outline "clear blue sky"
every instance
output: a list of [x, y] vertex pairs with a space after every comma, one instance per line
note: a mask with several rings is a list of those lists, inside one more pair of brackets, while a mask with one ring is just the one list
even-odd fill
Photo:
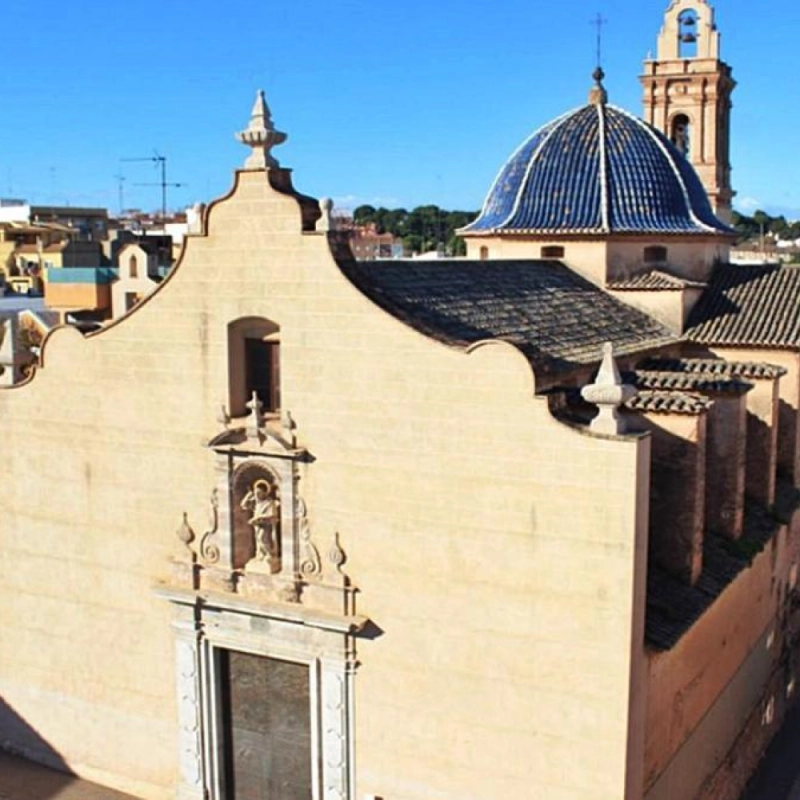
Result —
[[[289, 141], [274, 152], [284, 166], [293, 167], [296, 188], [318, 197], [331, 196], [341, 205], [367, 203], [409, 207], [430, 202], [450, 208], [477, 209], [502, 162], [529, 133], [558, 114], [585, 102], [595, 58], [593, 18], [599, 10], [606, 19], [603, 59], [611, 102], [641, 114], [641, 92], [637, 78], [644, 57], [653, 50], [668, 0], [568, 0], [547, 4], [533, 0], [376, 2], [372, 0], [111, 0], [18, 0], [3, 6], [5, 66], [0, 78], [4, 123], [0, 128], [0, 196], [20, 196], [37, 203], [119, 206], [117, 175], [124, 175], [125, 206], [158, 209], [160, 189], [134, 185], [159, 180], [152, 163], [120, 163], [122, 157], [149, 156], [156, 150], [168, 158], [168, 179], [187, 184], [170, 191], [169, 205], [174, 208], [223, 195], [246, 152], [232, 135], [246, 125], [256, 90], [264, 87], [278, 128], [289, 133]], [[739, 85], [734, 94], [732, 157], [737, 208], [750, 212], [758, 207], [800, 218], [800, 162], [796, 146], [800, 109], [795, 65], [800, 27], [800, 4], [794, 0], [757, 4], [736, 0], [716, 0], [723, 59], [732, 65]]]

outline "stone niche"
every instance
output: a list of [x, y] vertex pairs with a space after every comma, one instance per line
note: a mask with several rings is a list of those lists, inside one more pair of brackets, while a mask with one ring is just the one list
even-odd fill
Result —
[[186, 518], [178, 531], [179, 551], [173, 560], [172, 582], [200, 591], [224, 592], [258, 600], [296, 603], [337, 614], [350, 614], [353, 610], [353, 590], [341, 569], [345, 559], [337, 533], [331, 533], [322, 550], [312, 538], [307, 506], [299, 491], [301, 469], [314, 462], [313, 456], [304, 448], [297, 446], [293, 420], [287, 412], [279, 419], [263, 420], [259, 404], [255, 398], [249, 405], [254, 408], [245, 427], [227, 428], [209, 441], [208, 447], [213, 454], [216, 478], [210, 497], [210, 522], [207, 530], [198, 536]]

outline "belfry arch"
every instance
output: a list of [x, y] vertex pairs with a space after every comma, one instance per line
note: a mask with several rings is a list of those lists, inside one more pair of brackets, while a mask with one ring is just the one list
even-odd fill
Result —
[[644, 90], [644, 119], [663, 133], [682, 151], [698, 173], [708, 194], [712, 208], [720, 219], [730, 223], [734, 192], [731, 187], [730, 130], [731, 94], [736, 85], [730, 66], [720, 60], [720, 35], [716, 26], [713, 7], [705, 0], [673, 0], [666, 12], [663, 26], [659, 36], [656, 57], [646, 59], [641, 80]]

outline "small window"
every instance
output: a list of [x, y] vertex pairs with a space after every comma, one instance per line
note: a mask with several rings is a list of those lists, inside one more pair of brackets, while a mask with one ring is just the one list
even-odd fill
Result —
[[245, 338], [246, 392], [247, 397], [252, 397], [254, 391], [263, 405], [262, 410], [268, 412], [276, 412], [280, 408], [279, 385], [279, 342], [275, 341], [252, 338]]
[[562, 246], [543, 246], [541, 249], [541, 257], [551, 259], [559, 259], [564, 257], [565, 253], [565, 248]]
[[488, 260], [489, 255], [489, 251], [487, 246], [481, 246], [480, 249], [479, 254], [480, 260]]
[[138, 278], [138, 262], [136, 256], [132, 255], [129, 259], [129, 278]]
[[249, 317], [234, 321], [228, 325], [229, 365], [229, 413], [234, 417], [242, 417], [249, 413], [248, 405], [254, 391], [262, 404], [262, 412], [277, 412], [280, 408], [280, 351], [278, 326], [263, 318]]
[[666, 247], [662, 246], [649, 246], [644, 249], [644, 262], [648, 265], [662, 265], [666, 264], [668, 251]]
[[670, 138], [675, 147], [688, 159], [690, 155], [690, 119], [684, 114], [678, 114], [672, 119]]
[[126, 292], [124, 297], [125, 311], [127, 312], [131, 310], [139, 301], [139, 296], [134, 292]]

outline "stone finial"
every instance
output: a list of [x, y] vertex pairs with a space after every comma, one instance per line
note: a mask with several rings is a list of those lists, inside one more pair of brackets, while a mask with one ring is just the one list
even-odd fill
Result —
[[589, 96], [589, 103], [593, 105], [606, 105], [608, 100], [608, 96], [602, 82], [606, 74], [599, 65], [594, 71], [592, 76], [595, 81], [595, 84], [590, 91]]
[[264, 423], [262, 414], [263, 404], [254, 390], [251, 396], [251, 400], [245, 404], [250, 411], [247, 427], [247, 436], [253, 439], [261, 440], [261, 435]]
[[581, 392], [582, 397], [588, 402], [598, 406], [599, 412], [590, 425], [591, 430], [603, 434], [618, 435], [624, 432], [623, 420], [619, 416], [618, 407], [637, 394], [637, 390], [632, 386], [623, 384], [613, 356], [613, 345], [608, 342], [603, 345], [603, 358], [594, 383], [584, 386]]
[[288, 135], [277, 130], [272, 122], [271, 113], [267, 104], [263, 90], [259, 90], [252, 112], [249, 124], [246, 130], [236, 134], [240, 142], [252, 148], [252, 152], [246, 160], [244, 165], [246, 169], [265, 169], [279, 166], [278, 162], [270, 153], [271, 148], [286, 141]]
[[316, 226], [316, 230], [320, 232], [330, 232], [333, 228], [332, 213], [334, 205], [333, 200], [329, 198], [323, 198], [319, 200], [319, 205], [321, 213], [321, 217]]

